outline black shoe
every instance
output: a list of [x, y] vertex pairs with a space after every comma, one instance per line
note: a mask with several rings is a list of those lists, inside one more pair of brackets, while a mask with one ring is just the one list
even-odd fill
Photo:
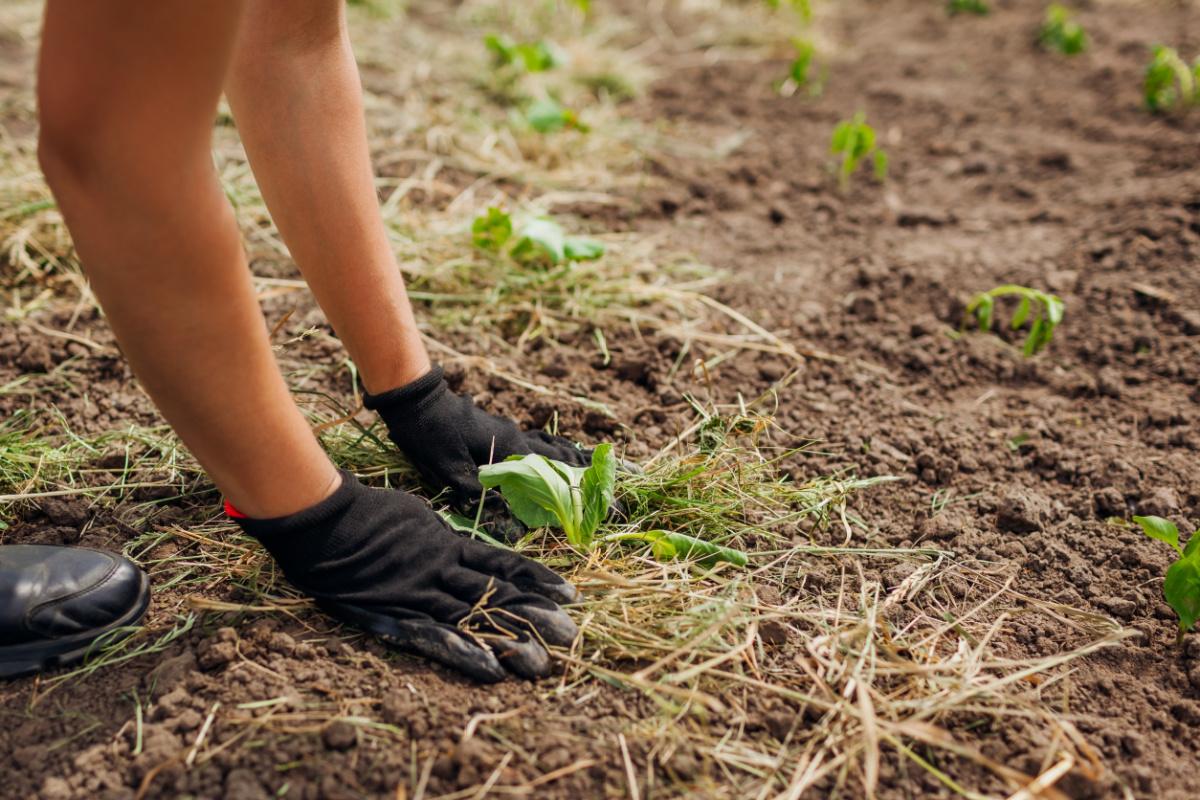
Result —
[[125, 626], [133, 625], [144, 615], [149, 603], [149, 583], [146, 574], [137, 566], [121, 556], [87, 548], [32, 545], [0, 545], [0, 678], [6, 678], [68, 664], [83, 657], [98, 639]]

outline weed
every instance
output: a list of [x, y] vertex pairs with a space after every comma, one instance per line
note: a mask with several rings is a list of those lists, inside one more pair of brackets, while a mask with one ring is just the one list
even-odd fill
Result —
[[1065, 55], [1075, 55], [1084, 51], [1088, 44], [1087, 34], [1079, 23], [1074, 21], [1072, 12], [1064, 6], [1053, 2], [1047, 9], [1043, 23], [1039, 31], [1038, 40], [1043, 48]]
[[1200, 105], [1200, 56], [1190, 68], [1174, 49], [1166, 46], [1155, 46], [1151, 62], [1147, 67], [1143, 83], [1143, 94], [1146, 107], [1152, 112], [1159, 112], [1181, 107]]
[[1163, 590], [1165, 598], [1178, 615], [1180, 639], [1195, 626], [1200, 616], [1200, 530], [1193, 532], [1186, 544], [1181, 545], [1179, 531], [1174, 523], [1157, 516], [1134, 516], [1134, 520], [1149, 537], [1169, 544], [1179, 556], [1168, 568], [1164, 577]]
[[840, 155], [841, 159], [838, 169], [839, 184], [844, 190], [848, 185], [850, 177], [856, 172], [864, 159], [870, 157], [873, 161], [875, 178], [881, 182], [886, 179], [888, 170], [888, 158], [885, 151], [877, 147], [875, 130], [866, 122], [864, 112], [857, 112], [852, 119], [838, 124], [832, 134], [830, 150], [833, 155]]
[[511, 65], [521, 67], [528, 72], [542, 72], [563, 65], [568, 61], [562, 49], [552, 42], [541, 40], [525, 43], [516, 43], [509, 37], [497, 34], [489, 34], [484, 39], [485, 46], [493, 53], [497, 64], [501, 66]]
[[1055, 295], [1019, 285], [1006, 284], [978, 294], [968, 303], [965, 314], [968, 318], [973, 317], [981, 331], [993, 330], [995, 303], [997, 298], [1008, 296], [1020, 297], [1020, 302], [1010, 322], [1011, 330], [1018, 330], [1029, 321], [1030, 327], [1022, 348], [1026, 356], [1032, 356], [1048, 345], [1063, 317], [1064, 307], [1062, 300]]
[[985, 0], [947, 0], [946, 8], [948, 14], [952, 16], [965, 13], [980, 16], [986, 15], [990, 13], [990, 7]]

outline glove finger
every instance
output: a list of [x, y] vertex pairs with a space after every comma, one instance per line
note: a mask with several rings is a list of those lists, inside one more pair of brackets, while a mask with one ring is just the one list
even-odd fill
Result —
[[[578, 625], [561, 609], [549, 609], [529, 604], [515, 603], [505, 607], [508, 611], [527, 624], [530, 630], [534, 631], [548, 644], [565, 648], [571, 646], [579, 634]], [[517, 625], [516, 620], [509, 619], [511, 625]]]
[[408, 621], [399, 623], [387, 634], [381, 636], [384, 640], [401, 649], [412, 652], [456, 670], [479, 683], [493, 683], [504, 679], [507, 674], [495, 655], [467, 639], [453, 627], [432, 622], [417, 622]]
[[513, 585], [522, 591], [533, 592], [561, 604], [576, 602], [580, 597], [578, 590], [556, 573], [537, 562], [515, 553], [478, 542], [464, 542], [461, 558], [463, 565], [484, 575], [493, 575]]
[[531, 679], [544, 677], [550, 674], [552, 663], [549, 655], [542, 645], [527, 635], [518, 634], [518, 638], [497, 637], [489, 640], [497, 661], [510, 671], [522, 678]]
[[566, 438], [554, 435], [541, 430], [524, 432], [524, 438], [532, 452], [578, 467], [585, 467], [591, 464], [591, 450], [582, 448]]

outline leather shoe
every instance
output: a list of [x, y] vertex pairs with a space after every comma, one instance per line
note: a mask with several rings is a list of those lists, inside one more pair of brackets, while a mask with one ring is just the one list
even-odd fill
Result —
[[90, 548], [35, 545], [0, 545], [0, 678], [6, 678], [68, 664], [83, 658], [97, 641], [139, 621], [149, 605], [149, 581], [144, 571], [124, 557]]

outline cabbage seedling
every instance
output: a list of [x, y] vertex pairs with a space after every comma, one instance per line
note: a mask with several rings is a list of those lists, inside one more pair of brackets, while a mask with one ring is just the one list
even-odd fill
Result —
[[567, 262], [599, 259], [605, 252], [604, 244], [594, 239], [567, 235], [562, 226], [548, 217], [541, 216], [530, 218], [517, 227], [508, 213], [497, 207], [491, 207], [474, 219], [472, 226], [472, 241], [477, 248], [496, 253], [505, 253], [516, 262], [525, 265], [548, 263], [554, 265]]
[[1081, 25], [1072, 19], [1072, 11], [1057, 3], [1052, 3], [1046, 10], [1045, 18], [1039, 33], [1039, 42], [1045, 49], [1052, 50], [1064, 55], [1074, 55], [1084, 51], [1088, 43], [1088, 37]]
[[795, 57], [789, 67], [788, 74], [776, 83], [776, 90], [782, 95], [791, 97], [798, 89], [807, 88], [809, 96], [816, 96], [821, 93], [823, 80], [813, 75], [814, 60], [816, 53], [815, 47], [810, 41], [799, 38], [793, 38], [792, 43], [795, 53]]
[[1146, 70], [1143, 85], [1143, 94], [1146, 106], [1152, 113], [1168, 110], [1178, 106], [1200, 105], [1200, 57], [1190, 68], [1172, 47], [1156, 46], [1153, 50], [1152, 59]]
[[1179, 638], [1193, 628], [1200, 617], [1200, 531], [1193, 532], [1186, 544], [1181, 546], [1177, 527], [1168, 520], [1154, 516], [1134, 516], [1134, 520], [1148, 537], [1170, 544], [1179, 556], [1166, 570], [1163, 587], [1165, 599], [1179, 616]]
[[497, 488], [515, 516], [529, 528], [554, 527], [562, 529], [571, 545], [581, 552], [590, 552], [599, 541], [634, 541], [648, 543], [659, 560], [692, 559], [701, 565], [710, 567], [721, 561], [744, 567], [749, 559], [743, 552], [683, 534], [664, 530], [618, 532], [596, 539], [596, 532], [609, 513], [615, 494], [617, 460], [613, 454], [611, 443], [600, 444], [593, 452], [591, 467], [575, 467], [534, 454], [512, 457], [501, 463], [480, 467], [480, 481], [485, 488]]
[[1020, 285], [1005, 284], [976, 295], [966, 307], [966, 316], [974, 318], [981, 331], [993, 330], [995, 299], [1005, 296], [1015, 296], [1020, 298], [1020, 303], [1010, 322], [1011, 330], [1018, 330], [1029, 321], [1030, 327], [1022, 349], [1027, 357], [1037, 353], [1051, 341], [1054, 331], [1063, 318], [1064, 304], [1058, 296]]
[[880, 181], [886, 180], [888, 168], [888, 158], [885, 152], [876, 145], [876, 132], [866, 121], [863, 112], [859, 112], [850, 120], [841, 122], [836, 127], [832, 135], [830, 149], [832, 154], [841, 156], [841, 162], [838, 168], [839, 184], [843, 190], [847, 187], [850, 177], [856, 172], [863, 160], [869, 157], [873, 160], [875, 177]]
[[611, 443], [600, 444], [592, 453], [591, 467], [575, 467], [534, 454], [511, 457], [504, 462], [480, 467], [479, 480], [485, 488], [497, 488], [515, 516], [528, 527], [558, 527], [564, 531], [570, 544], [585, 553], [593, 548], [595, 531], [607, 515], [613, 500], [616, 476], [616, 461]]

